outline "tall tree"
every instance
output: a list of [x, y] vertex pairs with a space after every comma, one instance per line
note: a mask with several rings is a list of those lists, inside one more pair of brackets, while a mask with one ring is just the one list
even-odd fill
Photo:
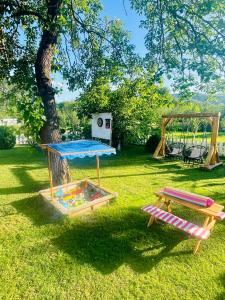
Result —
[[[123, 31], [121, 22], [100, 18], [102, 7], [99, 0], [43, 0], [39, 1], [35, 0], [26, 1], [16, 0], [0, 0], [0, 80], [5, 80], [18, 86], [31, 99], [21, 108], [26, 110], [25, 117], [30, 117], [29, 113], [34, 107], [34, 103], [42, 103], [45, 117], [40, 130], [41, 143], [53, 143], [61, 141], [58, 118], [56, 113], [55, 92], [52, 83], [51, 75], [53, 71], [61, 72], [72, 88], [84, 87], [85, 83], [100, 75], [111, 73], [112, 81], [119, 77], [121, 70], [130, 66], [136, 58], [133, 54], [133, 46], [128, 43], [129, 39], [127, 33]], [[67, 163], [52, 155], [53, 177], [54, 184], [65, 182], [69, 180], [69, 175]]]

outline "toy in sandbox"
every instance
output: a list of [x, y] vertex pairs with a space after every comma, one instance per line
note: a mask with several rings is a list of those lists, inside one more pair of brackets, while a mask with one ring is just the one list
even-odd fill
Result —
[[[72, 216], [92, 210], [109, 202], [117, 196], [117, 193], [111, 192], [100, 186], [99, 157], [102, 155], [107, 155], [116, 154], [116, 150], [110, 146], [94, 140], [79, 140], [57, 144], [50, 144], [42, 145], [43, 149], [47, 150], [50, 182], [50, 188], [39, 192], [42, 196], [44, 200], [50, 204], [61, 213], [65, 215]], [[60, 159], [65, 159], [70, 160], [78, 158], [91, 157], [96, 156], [98, 185], [87, 179], [81, 180], [76, 182], [72, 182], [59, 186], [53, 187], [50, 153], [60, 156]]]

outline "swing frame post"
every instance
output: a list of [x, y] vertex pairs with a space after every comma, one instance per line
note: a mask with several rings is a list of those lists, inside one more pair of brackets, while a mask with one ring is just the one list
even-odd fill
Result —
[[174, 119], [181, 119], [198, 118], [205, 119], [210, 123], [212, 128], [211, 131], [211, 139], [209, 152], [205, 162], [202, 166], [205, 170], [206, 169], [210, 170], [222, 164], [219, 159], [219, 156], [217, 144], [217, 140], [219, 128], [220, 113], [187, 113], [185, 114], [175, 114], [163, 115], [162, 118], [161, 135], [161, 139], [153, 155], [153, 158], [157, 159], [165, 157], [166, 141], [166, 128], [169, 123], [170, 122]]
[[205, 168], [209, 168], [211, 166], [215, 166], [218, 162], [219, 164], [219, 156], [217, 143], [217, 139], [218, 135], [219, 127], [220, 114], [219, 113], [218, 117], [214, 117], [212, 120], [211, 124], [212, 128], [211, 137], [211, 141], [210, 146], [209, 153], [204, 166]]
[[172, 119], [173, 118], [167, 117], [163, 117], [161, 129], [161, 139], [153, 155], [153, 158], [159, 158], [158, 156], [164, 157], [165, 156], [166, 142], [166, 127]]

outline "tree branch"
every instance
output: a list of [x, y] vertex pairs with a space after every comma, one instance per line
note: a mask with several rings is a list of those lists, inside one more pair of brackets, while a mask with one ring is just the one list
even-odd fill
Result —
[[184, 5], [186, 8], [187, 6], [187, 11], [190, 15], [194, 15], [199, 19], [210, 27], [219, 35], [223, 38], [225, 38], [225, 35], [216, 28], [210, 21], [205, 19], [199, 14], [194, 11], [193, 10], [189, 5], [185, 4]]
[[125, 4], [125, 0], [123, 0], [123, 6], [126, 16], [128, 15], [127, 12]]
[[30, 16], [36, 17], [44, 22], [46, 21], [42, 14], [37, 11], [32, 10], [28, 9], [24, 6], [17, 0], [14, 1], [0, 0], [0, 13], [5, 13], [7, 6], [10, 10], [9, 14], [13, 17]]
[[201, 36], [205, 38], [208, 42], [209, 43], [211, 43], [211, 39], [210, 41], [209, 38], [203, 33], [197, 31], [192, 23], [186, 18], [182, 16], [181, 16], [175, 12], [173, 10], [172, 14], [173, 16], [176, 20], [179, 19], [183, 21], [183, 22], [188, 24], [190, 26], [191, 30], [195, 37], [195, 40], [198, 41], [198, 38]]
[[63, 33], [63, 34], [65, 41], [65, 45], [66, 53], [70, 67], [71, 69], [72, 66], [69, 53], [68, 46], [67, 45], [68, 41], [65, 33]]
[[125, 62], [124, 62], [120, 52], [115, 46], [110, 39], [109, 39], [104, 35], [96, 29], [88, 28], [88, 26], [75, 14], [75, 10], [74, 9], [72, 0], [71, 1], [71, 8], [72, 16], [76, 23], [78, 23], [87, 33], [91, 34], [91, 33], [96, 35], [102, 39], [103, 40], [107, 41], [119, 55], [125, 67], [126, 66], [127, 66]]
[[74, 11], [73, 4], [71, 0], [71, 10], [73, 18], [87, 33], [92, 33], [98, 36], [102, 39], [104, 39], [109, 43], [112, 45], [112, 42], [103, 35], [98, 31], [91, 28], [88, 28], [86, 24], [82, 22], [82, 20], [77, 17]]
[[177, 39], [176, 36], [177, 35], [174, 35], [174, 39], [180, 54], [181, 63], [182, 69], [182, 73], [184, 77], [184, 69], [185, 69], [184, 65], [183, 54], [180, 44]]
[[33, 11], [22, 9], [20, 9], [18, 10], [13, 13], [12, 12], [12, 17], [30, 16], [32, 16], [36, 17], [40, 20], [44, 22], [46, 22], [46, 20], [40, 13]]

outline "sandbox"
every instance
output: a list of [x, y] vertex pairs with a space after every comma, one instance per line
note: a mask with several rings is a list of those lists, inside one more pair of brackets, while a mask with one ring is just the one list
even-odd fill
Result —
[[108, 203], [116, 197], [118, 193], [110, 192], [104, 188], [100, 187], [89, 180], [85, 179], [86, 180], [82, 180], [51, 188], [39, 191], [39, 194], [43, 197], [44, 201], [55, 208], [59, 212], [64, 215], [73, 216], [87, 212], [92, 211], [97, 208]]

